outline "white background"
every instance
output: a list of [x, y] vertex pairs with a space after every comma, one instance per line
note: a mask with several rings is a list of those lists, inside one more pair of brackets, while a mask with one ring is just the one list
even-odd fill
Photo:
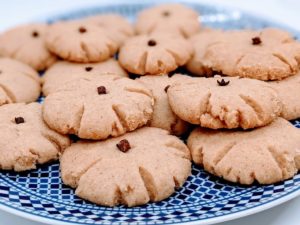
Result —
[[[28, 22], [41, 18], [69, 11], [69, 10], [104, 4], [108, 2], [112, 4], [120, 2], [130, 2], [130, 0], [125, 1], [103, 0], [25, 0], [0, 0], [0, 31], [4, 30], [16, 24]], [[199, 0], [197, 1], [215, 5], [227, 5], [247, 11], [262, 17], [266, 17], [276, 22], [280, 22], [296, 29], [300, 31], [300, 0], [254, 0], [250, 1], [234, 0], [228, 0], [224, 1], [220, 0]], [[252, 224], [263, 225], [300, 225], [300, 219], [299, 215], [300, 211], [300, 198], [297, 198], [286, 203], [269, 210], [240, 219], [220, 224], [221, 225], [248, 225]], [[23, 219], [0, 211], [0, 225], [42, 225], [42, 224]]]

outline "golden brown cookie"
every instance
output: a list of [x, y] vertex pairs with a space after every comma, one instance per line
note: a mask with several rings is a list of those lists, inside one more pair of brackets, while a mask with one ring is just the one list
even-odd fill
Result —
[[43, 115], [46, 123], [53, 129], [64, 134], [77, 134], [80, 138], [91, 139], [105, 139], [111, 136], [119, 136], [127, 132], [132, 131], [146, 124], [151, 118], [153, 111], [153, 107], [154, 101], [150, 90], [140, 83], [125, 77], [121, 77], [112, 75], [104, 75], [100, 76], [91, 76], [70, 81], [60, 87], [54, 92], [48, 95], [45, 99], [43, 110]]
[[294, 40], [290, 34], [282, 30], [271, 28], [267, 28], [260, 31], [243, 30], [230, 32], [222, 36], [222, 40], [209, 44], [205, 51], [203, 63], [208, 69], [230, 76], [234, 76], [245, 77], [263, 80], [280, 80], [284, 78], [295, 74], [299, 71], [300, 53], [300, 45], [298, 41]]
[[163, 33], [155, 33], [157, 34], [145, 35], [141, 35], [133, 37], [127, 40], [120, 50], [119, 55], [119, 61], [122, 66], [128, 71], [135, 74], [142, 75], [150, 74], [153, 75], [164, 74], [174, 70], [179, 66], [183, 66], [192, 57], [193, 51], [191, 44], [186, 40], [180, 36], [167, 34]]
[[252, 184], [255, 180], [261, 184], [270, 184], [285, 180], [294, 176], [300, 168], [300, 130], [292, 126], [289, 122], [281, 118], [279, 118], [267, 126], [248, 131], [220, 131], [198, 128], [193, 131], [188, 139], [188, 146], [191, 150], [193, 161], [197, 164], [204, 167], [206, 171], [221, 177], [229, 181], [244, 184]]
[[27, 64], [35, 69], [39, 71], [47, 68], [51, 65], [56, 61], [56, 57], [47, 50], [45, 43], [45, 36], [49, 25], [43, 24], [29, 24], [27, 25], [22, 25], [11, 29], [7, 31], [0, 35], [0, 56], [9, 57], [16, 59], [22, 62]]
[[183, 82], [184, 81], [188, 81], [191, 77], [184, 75], [177, 74], [170, 77], [168, 75], [156, 76], [143, 76], [137, 80], [141, 82], [148, 88], [152, 91], [155, 102], [154, 107], [153, 115], [151, 120], [149, 126], [154, 127], [161, 128], [167, 130], [171, 133], [176, 135], [180, 135], [186, 132], [188, 128], [188, 123], [182, 120], [174, 114], [169, 104], [167, 93], [169, 87], [174, 84]]
[[83, 63], [94, 62], [98, 62], [106, 60], [115, 54], [119, 46], [119, 43], [112, 39], [110, 33], [104, 29], [94, 24], [81, 20], [77, 20], [75, 21], [70, 21], [58, 22], [51, 25], [48, 30], [46, 38], [46, 44], [49, 50], [53, 53], [57, 55], [61, 58], [66, 60], [71, 61]]
[[70, 141], [68, 137], [60, 134], [50, 129], [44, 122], [42, 118], [41, 105], [37, 103], [23, 104], [25, 103], [17, 103], [15, 104], [8, 104], [0, 107], [0, 133], [1, 137], [0, 142], [0, 169], [5, 170], [25, 171], [26, 170], [35, 169], [37, 164], [43, 164], [53, 160], [56, 160], [66, 147], [70, 146]]
[[139, 13], [136, 24], [136, 30], [138, 34], [145, 34], [165, 32], [169, 33], [180, 34], [184, 37], [189, 37], [194, 34], [198, 32], [200, 29], [199, 15], [197, 12], [190, 8], [181, 4], [173, 3], [169, 3], [167, 4], [162, 4], [146, 9]]
[[191, 172], [190, 154], [188, 149], [184, 143], [178, 138], [174, 136], [168, 135], [167, 131], [156, 128], [145, 127], [129, 133], [117, 138], [112, 138], [104, 141], [92, 142], [81, 142], [74, 144], [64, 152], [61, 158], [61, 169], [63, 182], [68, 185], [76, 189], [76, 195], [97, 204], [107, 206], [126, 205], [130, 207], [163, 200], [175, 192], [175, 188], [181, 187]]
[[41, 89], [39, 76], [36, 71], [29, 66], [19, 61], [13, 59], [7, 58], [0, 58], [0, 105], [10, 103], [14, 103], [23, 102], [27, 103], [36, 101], [40, 94]]
[[231, 129], [240, 127], [246, 129], [267, 125], [279, 116], [281, 112], [281, 103], [276, 92], [265, 82], [257, 80], [245, 78], [228, 77], [224, 78], [218, 77], [212, 78], [191, 78], [188, 82], [184, 82], [171, 86], [168, 90], [169, 103], [174, 113], [180, 118], [185, 121], [205, 127], [214, 129], [225, 128]]
[[112, 58], [105, 61], [97, 63], [75, 63], [64, 61], [59, 61], [49, 68], [45, 73], [42, 78], [43, 86], [43, 93], [46, 97], [50, 93], [54, 92], [59, 86], [67, 82], [75, 79], [88, 77], [92, 75], [98, 75], [100, 76], [104, 74], [112, 74], [127, 77], [128, 75], [126, 72], [119, 64], [115, 59]]

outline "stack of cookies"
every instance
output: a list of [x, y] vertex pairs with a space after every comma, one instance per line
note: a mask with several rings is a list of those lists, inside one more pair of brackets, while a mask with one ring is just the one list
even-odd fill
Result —
[[[221, 177], [229, 181], [249, 185], [256, 181], [262, 184], [269, 184], [291, 178], [300, 170], [300, 132], [287, 121], [300, 117], [300, 105], [296, 101], [300, 95], [300, 43], [293, 39], [289, 33], [271, 27], [259, 31], [247, 30], [226, 31], [202, 28], [199, 22], [200, 15], [192, 9], [179, 4], [164, 4], [143, 10], [138, 16], [134, 26], [121, 16], [113, 14], [98, 15], [71, 21], [60, 21], [50, 25], [42, 24], [32, 24], [12, 29], [0, 35], [0, 128], [2, 138], [0, 142], [0, 169], [22, 171], [34, 169], [38, 165], [59, 159], [63, 183], [77, 190], [76, 195], [97, 204], [107, 206], [123, 205], [134, 206], [163, 200], [180, 188], [191, 173], [192, 162], [210, 173]], [[176, 73], [176, 68], [184, 68], [194, 76]], [[43, 103], [35, 103], [41, 93], [45, 97]], [[189, 136], [186, 144], [181, 138]]]

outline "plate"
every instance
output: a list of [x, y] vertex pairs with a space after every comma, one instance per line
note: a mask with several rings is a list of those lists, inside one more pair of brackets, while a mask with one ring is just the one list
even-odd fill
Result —
[[[74, 190], [62, 184], [59, 169], [59, 163], [40, 166], [37, 170], [22, 173], [8, 172], [0, 172], [0, 209], [7, 211], [26, 218], [50, 224], [139, 224], [210, 224], [237, 218], [264, 210], [282, 203], [300, 195], [300, 173], [289, 180], [272, 185], [256, 185], [248, 187], [230, 183], [208, 174], [200, 168], [193, 167], [192, 174], [181, 189], [165, 200], [157, 203], [153, 203], [138, 207], [128, 208], [123, 206], [111, 208], [101, 207], [83, 200], [74, 195]], [[226, 29], [241, 28], [262, 28], [268, 26], [282, 27], [288, 30], [296, 36], [300, 35], [294, 31], [288, 28], [237, 10], [194, 3], [186, 3], [200, 12], [202, 23], [206, 26], [217, 27]], [[53, 16], [45, 21], [51, 22], [63, 19], [72, 19], [94, 14], [111, 12], [118, 13], [133, 21], [138, 11], [150, 5], [140, 3], [138, 4], [127, 4], [109, 5], [84, 9], [61, 15]], [[300, 120], [291, 121], [296, 127], [300, 128]]]

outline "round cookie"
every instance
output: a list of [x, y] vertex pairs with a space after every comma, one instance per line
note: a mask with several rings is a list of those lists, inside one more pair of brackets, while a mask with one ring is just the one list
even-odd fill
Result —
[[189, 79], [191, 77], [184, 75], [177, 74], [170, 77], [168, 75], [158, 76], [143, 76], [137, 80], [141, 82], [148, 88], [151, 90], [155, 101], [153, 115], [151, 120], [148, 126], [160, 128], [167, 130], [171, 133], [176, 135], [180, 135], [186, 132], [188, 128], [188, 123], [187, 123], [179, 118], [173, 113], [168, 101], [167, 92], [170, 86], [176, 83], [180, 83]]
[[17, 103], [13, 104], [8, 104], [0, 107], [0, 133], [1, 137], [0, 144], [0, 169], [5, 170], [25, 171], [26, 170], [35, 169], [37, 164], [43, 164], [53, 160], [56, 160], [66, 147], [70, 146], [70, 141], [68, 137], [60, 134], [48, 128], [48, 127], [44, 122], [42, 118], [41, 105], [37, 103], [23, 104], [25, 103]]
[[205, 170], [226, 180], [243, 184], [252, 184], [255, 180], [261, 184], [271, 184], [291, 178], [300, 170], [300, 130], [292, 126], [289, 122], [282, 118], [278, 118], [272, 123], [267, 126], [248, 131], [220, 131], [198, 128], [193, 131], [188, 139], [188, 146], [191, 151], [193, 161], [197, 164], [203, 166]]
[[280, 115], [282, 117], [288, 120], [291, 120], [300, 118], [300, 100], [299, 102], [300, 96], [300, 73], [297, 74], [293, 76], [291, 76], [280, 81], [275, 81], [269, 82], [272, 88], [276, 90], [279, 98], [282, 103], [282, 111]]
[[127, 40], [121, 48], [119, 54], [119, 61], [122, 66], [128, 71], [132, 73], [141, 75], [150, 74], [155, 75], [160, 74], [164, 74], [174, 70], [179, 66], [184, 66], [191, 57], [193, 53], [193, 49], [191, 45], [188, 41], [183, 38], [179, 36], [162, 33], [155, 33], [157, 34], [145, 35], [141, 35], [133, 37]]
[[64, 152], [60, 160], [62, 179], [64, 183], [76, 189], [76, 195], [82, 198], [97, 204], [112, 207], [121, 204], [131, 207], [148, 203], [149, 201], [154, 202], [160, 201], [168, 197], [178, 188], [182, 186], [187, 178], [191, 173], [190, 152], [184, 143], [178, 138], [174, 136], [168, 135], [167, 131], [157, 128], [145, 127], [126, 134], [120, 137], [97, 142], [81, 142], [74, 144]]
[[245, 78], [238, 78], [234, 77], [228, 78], [215, 77], [213, 78], [191, 78], [190, 81], [174, 85], [168, 89], [168, 95], [169, 103], [174, 113], [180, 118], [193, 124], [197, 124], [203, 127], [215, 129], [226, 128], [230, 129], [239, 127], [246, 129], [263, 126], [273, 121], [281, 113], [281, 103], [275, 91], [265, 82], [257, 80]]
[[235, 31], [224, 36], [222, 40], [209, 45], [206, 49], [203, 64], [210, 69], [229, 76], [235, 76], [253, 78], [263, 80], [279, 80], [295, 74], [299, 71], [300, 53], [300, 46], [299, 42], [295, 41], [289, 33], [278, 29], [267, 28], [260, 31], [251, 31], [247, 30]]
[[40, 94], [41, 89], [40, 84], [40, 79], [36, 71], [29, 66], [19, 61], [13, 59], [7, 58], [0, 58], [0, 105], [11, 103], [25, 102], [26, 103], [36, 101]]
[[85, 21], [93, 23], [98, 26], [106, 30], [110, 33], [111, 33], [111, 38], [114, 38], [119, 44], [123, 44], [124, 41], [128, 38], [134, 35], [134, 30], [131, 24], [123, 17], [117, 14], [116, 14], [110, 13], [112, 14], [107, 14], [92, 16], [86, 18]]
[[105, 139], [111, 136], [115, 137], [136, 129], [146, 124], [151, 118], [153, 111], [154, 100], [150, 91], [140, 83], [128, 78], [110, 75], [104, 75], [100, 76], [91, 76], [74, 80], [67, 83], [59, 87], [56, 92], [52, 93], [45, 98], [43, 110], [43, 115], [46, 122], [52, 129], [64, 134], [75, 134], [81, 138], [88, 139]]
[[103, 61], [109, 58], [115, 54], [119, 46], [117, 42], [111, 38], [111, 34], [104, 29], [94, 24], [81, 20], [74, 21], [70, 21], [58, 22], [50, 26], [48, 30], [46, 40], [46, 44], [49, 50], [63, 59], [70, 61], [78, 62], [83, 63], [94, 62], [98, 62]]
[[119, 64], [115, 59], [112, 58], [103, 62], [82, 64], [83, 63], [75, 63], [64, 61], [59, 61], [49, 68], [45, 73], [42, 78], [43, 86], [43, 94], [46, 96], [51, 93], [55, 91], [59, 86], [69, 81], [74, 80], [80, 78], [84, 78], [92, 75], [113, 74], [126, 77], [129, 75], [126, 72]]
[[164, 32], [180, 34], [184, 37], [189, 37], [194, 34], [198, 32], [200, 28], [199, 14], [192, 9], [181, 4], [173, 3], [163, 4], [146, 9], [139, 13], [136, 24], [136, 30], [138, 34], [149, 34], [155, 32]]
[[43, 24], [29, 24], [16, 27], [7, 31], [0, 35], [0, 56], [9, 57], [16, 59], [20, 61], [29, 65], [36, 70], [40, 71], [46, 69], [56, 61], [56, 57], [47, 50], [45, 43], [45, 35], [49, 25]]

